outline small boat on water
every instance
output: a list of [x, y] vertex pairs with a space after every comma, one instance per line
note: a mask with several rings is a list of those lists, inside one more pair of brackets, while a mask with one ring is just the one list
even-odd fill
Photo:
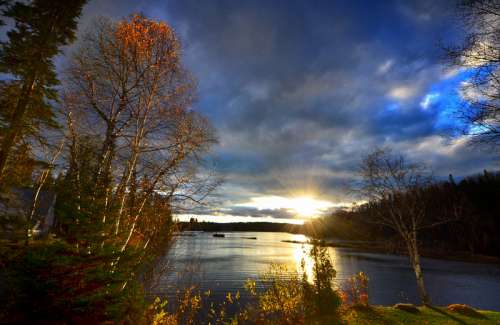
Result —
[[224, 238], [225, 236], [225, 234], [214, 233], [213, 236], [213, 237]]

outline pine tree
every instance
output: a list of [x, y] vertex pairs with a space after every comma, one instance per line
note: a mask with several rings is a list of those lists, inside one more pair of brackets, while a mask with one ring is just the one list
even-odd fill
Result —
[[16, 2], [5, 9], [3, 15], [14, 20], [14, 28], [7, 33], [8, 41], [0, 45], [0, 72], [8, 75], [10, 79], [1, 83], [0, 103], [1, 107], [0, 114], [1, 145], [0, 150], [0, 182], [5, 174], [4, 172], [13, 148], [20, 139], [29, 134], [38, 135], [41, 125], [55, 128], [56, 124], [51, 106], [51, 102], [57, 99], [56, 87], [58, 82], [53, 60], [56, 55], [60, 53], [60, 47], [66, 45], [74, 40], [77, 23], [77, 19], [86, 0], [68, 0], [63, 2], [50, 0], [36, 0], [30, 3]]

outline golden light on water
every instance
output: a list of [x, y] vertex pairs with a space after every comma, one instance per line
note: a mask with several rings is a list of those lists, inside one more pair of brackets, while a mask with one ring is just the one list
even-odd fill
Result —
[[[312, 282], [313, 276], [313, 267], [314, 263], [308, 253], [309, 247], [310, 246], [306, 244], [302, 245], [295, 244], [293, 251], [293, 255], [295, 262], [296, 271], [300, 274], [305, 271], [309, 282]], [[305, 236], [300, 234], [293, 235], [292, 240], [299, 242], [305, 242], [309, 239]]]
[[[306, 273], [308, 282], [312, 283], [314, 277], [313, 272], [314, 262], [312, 258], [309, 253], [311, 246], [308, 244], [299, 245], [301, 244], [294, 244], [293, 250], [293, 254], [295, 265], [296, 271], [300, 274]], [[328, 248], [328, 253], [335, 270], [337, 274], [336, 279], [340, 279], [343, 273], [342, 266], [338, 261], [337, 252], [336, 248]], [[301, 234], [294, 234], [291, 240], [298, 242], [305, 243], [310, 239], [306, 236]], [[338, 280], [333, 285], [339, 289], [340, 289]]]

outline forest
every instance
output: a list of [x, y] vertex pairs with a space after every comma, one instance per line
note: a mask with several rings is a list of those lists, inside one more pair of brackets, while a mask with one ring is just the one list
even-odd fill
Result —
[[[468, 176], [459, 181], [455, 181], [451, 175], [448, 180], [439, 182], [423, 189], [424, 193], [432, 199], [426, 207], [426, 217], [435, 222], [439, 222], [445, 212], [441, 211], [444, 201], [456, 207], [458, 213], [448, 223], [439, 225], [421, 233], [419, 240], [422, 248], [440, 250], [443, 254], [461, 251], [471, 255], [483, 255], [499, 257], [500, 243], [497, 233], [500, 221], [498, 211], [500, 211], [500, 172], [493, 172], [485, 171], [481, 174]], [[304, 226], [304, 231], [322, 238], [335, 238], [348, 240], [371, 241], [387, 241], [387, 238], [397, 238], [397, 233], [391, 228], [379, 223], [374, 216], [378, 211], [383, 211], [384, 207], [380, 202], [373, 202], [358, 206], [350, 210], [338, 210], [331, 215], [314, 220]]]

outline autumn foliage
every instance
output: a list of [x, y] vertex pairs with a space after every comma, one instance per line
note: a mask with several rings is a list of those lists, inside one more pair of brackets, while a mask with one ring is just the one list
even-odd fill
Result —
[[[121, 21], [100, 19], [80, 41], [77, 50], [72, 54], [61, 92], [61, 123], [65, 130], [62, 149], [61, 173], [52, 186], [57, 195], [55, 210], [56, 225], [47, 241], [27, 242], [27, 247], [9, 259], [7, 275], [12, 278], [10, 291], [15, 304], [9, 304], [10, 315], [20, 314], [27, 318], [42, 316], [43, 320], [65, 323], [91, 323], [108, 321], [138, 323], [144, 321], [145, 292], [156, 280], [164, 268], [164, 255], [171, 242], [174, 229], [172, 214], [189, 204], [201, 202], [217, 184], [202, 172], [205, 155], [215, 141], [214, 133], [208, 121], [191, 108], [195, 92], [195, 81], [181, 63], [180, 43], [171, 27], [140, 15], [134, 15]], [[43, 280], [40, 285], [25, 285], [33, 282], [30, 278]], [[34, 296], [49, 297], [42, 302], [32, 300]], [[49, 265], [39, 269], [33, 265]], [[56, 311], [64, 306], [64, 314]], [[54, 292], [65, 294], [53, 296]]]
[[118, 23], [114, 35], [120, 50], [121, 58], [132, 60], [139, 64], [147, 64], [151, 66], [159, 66], [168, 62], [178, 62], [180, 53], [180, 43], [175, 34], [172, 28], [163, 22], [158, 22], [147, 19], [139, 15], [133, 15], [129, 21], [122, 21]]

